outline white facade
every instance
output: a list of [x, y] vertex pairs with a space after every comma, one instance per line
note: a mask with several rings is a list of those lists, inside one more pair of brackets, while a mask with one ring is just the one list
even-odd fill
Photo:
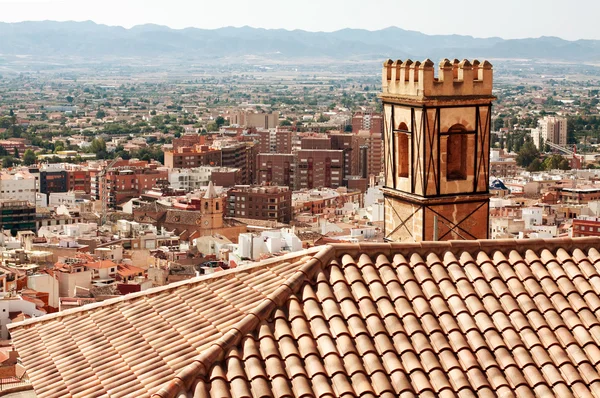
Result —
[[69, 207], [73, 207], [82, 202], [83, 200], [77, 197], [74, 192], [63, 192], [59, 193], [50, 193], [49, 196], [48, 207], [56, 207], [62, 205]]
[[190, 192], [203, 187], [207, 186], [211, 179], [212, 171], [215, 167], [206, 166], [204, 167], [200, 167], [188, 169], [172, 169], [169, 173], [169, 183], [173, 189], [181, 189]]
[[100, 259], [105, 260], [110, 260], [117, 263], [123, 260], [124, 249], [122, 245], [113, 245], [106, 247], [96, 248], [94, 252]]
[[18, 172], [13, 174], [3, 173], [0, 177], [0, 199], [4, 200], [5, 199], [20, 200], [27, 201], [31, 203], [36, 203], [36, 195], [37, 183], [35, 178], [32, 174]]
[[534, 226], [542, 226], [542, 219], [543, 209], [538, 207], [529, 207], [522, 209], [522, 218], [525, 224], [525, 229], [530, 229]]
[[44, 237], [50, 240], [52, 238], [57, 237], [81, 237], [91, 235], [95, 235], [97, 230], [97, 223], [76, 223], [74, 224], [55, 225], [49, 226], [43, 226], [39, 228], [38, 233], [38, 237]]
[[535, 129], [531, 129], [530, 134], [533, 142], [537, 149], [540, 150], [540, 129], [536, 128]]
[[9, 314], [12, 312], [22, 312], [22, 313], [32, 317], [37, 317], [45, 315], [45, 312], [38, 310], [33, 302], [23, 300], [20, 296], [12, 297], [6, 294], [0, 300], [0, 338], [4, 340], [8, 339], [9, 335], [6, 325], [12, 322]]
[[[544, 143], [548, 142], [563, 146], [567, 146], [567, 119], [565, 118], [551, 116], [547, 116], [542, 119], [538, 121], [539, 133], [544, 142]], [[539, 145], [539, 138], [538, 143]]]
[[371, 206], [375, 203], [383, 203], [384, 197], [383, 192], [380, 190], [378, 186], [373, 186], [375, 187], [369, 187], [364, 196], [364, 206], [367, 207]]
[[92, 274], [92, 270], [86, 270], [82, 267], [77, 267], [75, 272], [58, 272], [59, 289], [59, 293], [60, 297], [75, 297], [75, 288], [78, 287], [89, 289], [91, 288]]
[[283, 229], [272, 231], [265, 231], [260, 234], [248, 233], [240, 234], [238, 238], [238, 246], [235, 254], [239, 258], [243, 258], [250, 259], [254, 261], [260, 259], [262, 255], [269, 254], [275, 254], [284, 251], [294, 252], [302, 249], [302, 243], [298, 237], [289, 229]]
[[27, 281], [27, 287], [33, 290], [40, 292], [49, 293], [48, 304], [49, 306], [57, 308], [59, 307], [59, 283], [57, 279], [51, 275], [45, 273], [41, 273], [28, 276]]

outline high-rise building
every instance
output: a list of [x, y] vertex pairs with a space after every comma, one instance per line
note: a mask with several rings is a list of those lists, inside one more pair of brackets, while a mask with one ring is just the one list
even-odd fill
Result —
[[344, 169], [344, 152], [341, 150], [317, 149], [303, 149], [296, 152], [296, 167], [295, 171], [296, 183], [296, 189], [308, 189], [324, 187], [336, 188], [343, 185]]
[[478, 62], [444, 60], [440, 64], [438, 77], [434, 77], [434, 65], [432, 61], [419, 62], [390, 60], [384, 63], [382, 100], [385, 118], [385, 185], [383, 189], [385, 206], [385, 238], [392, 241], [411, 241], [484, 239], [488, 237], [490, 134], [493, 78], [492, 65], [487, 61], [482, 64]]
[[274, 185], [287, 186], [293, 188], [295, 181], [294, 177], [295, 163], [295, 155], [291, 154], [267, 153], [262, 153], [257, 156], [256, 175], [256, 182], [260, 185]]
[[269, 130], [258, 130], [256, 133], [258, 140], [257, 149], [257, 153], [275, 153], [288, 154], [292, 152], [292, 131], [288, 130], [271, 129]]
[[342, 150], [344, 154], [344, 178], [353, 175], [353, 155], [353, 143], [354, 135], [347, 133], [330, 133], [331, 145], [331, 149], [338, 150]]
[[48, 195], [51, 193], [67, 192], [68, 191], [67, 187], [68, 183], [67, 171], [60, 165], [49, 165], [40, 170], [40, 192]]
[[538, 121], [539, 134], [541, 138], [538, 143], [534, 142], [539, 148], [539, 142], [541, 141], [545, 143], [553, 143], [562, 146], [567, 146], [567, 118], [552, 116], [547, 116]]
[[353, 116], [352, 121], [352, 131], [356, 133], [361, 130], [368, 130], [372, 133], [377, 134], [377, 133], [383, 136], [384, 127], [382, 115], [378, 113], [368, 113], [358, 112]]
[[230, 114], [229, 119], [231, 125], [236, 125], [257, 128], [268, 129], [277, 127], [279, 123], [279, 112], [266, 113], [247, 111], [238, 111]]
[[29, 231], [36, 232], [36, 208], [35, 203], [31, 203], [28, 201], [4, 199], [6, 200], [0, 200], [0, 229], [3, 230], [10, 231], [14, 237], [18, 231]]
[[250, 185], [254, 179], [255, 155], [255, 149], [253, 143], [238, 143], [240, 144], [229, 145], [221, 147], [222, 158], [221, 159], [221, 165], [224, 167], [235, 168], [240, 170], [242, 184], [246, 185]]
[[[383, 142], [380, 134], [371, 130], [361, 130], [354, 134], [352, 145], [353, 148], [352, 153], [353, 158], [351, 163], [356, 167], [352, 171], [352, 175], [363, 175], [363, 172], [367, 172], [365, 177], [374, 176], [379, 176], [383, 169]], [[360, 147], [366, 147], [366, 152], [367, 156], [366, 163], [366, 171], [358, 168], [361, 163], [360, 152]]]

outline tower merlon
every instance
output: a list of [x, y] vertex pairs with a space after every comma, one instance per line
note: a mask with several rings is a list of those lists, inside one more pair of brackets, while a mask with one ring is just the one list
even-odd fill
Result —
[[461, 61], [456, 59], [452, 61], [445, 59], [440, 62], [438, 76], [435, 76], [434, 63], [428, 59], [422, 62], [409, 60], [403, 62], [399, 60], [393, 61], [391, 59], [384, 62], [382, 78], [383, 96], [418, 97], [416, 98], [431, 97], [491, 96], [493, 83], [493, 68], [491, 63], [487, 61], [481, 63], [477, 60], [470, 61], [465, 59]]

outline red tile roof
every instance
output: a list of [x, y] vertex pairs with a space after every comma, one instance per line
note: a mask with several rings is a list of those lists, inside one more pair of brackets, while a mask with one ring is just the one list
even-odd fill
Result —
[[436, 242], [409, 244], [340, 244], [232, 270], [143, 293], [12, 325], [10, 331], [38, 396], [150, 396], [158, 397], [253, 396], [432, 396], [599, 396], [600, 386], [600, 238], [575, 239]]
[[89, 262], [82, 265], [84, 265], [89, 268], [100, 269], [115, 268], [118, 266], [113, 261], [109, 260], [98, 260], [100, 261]]

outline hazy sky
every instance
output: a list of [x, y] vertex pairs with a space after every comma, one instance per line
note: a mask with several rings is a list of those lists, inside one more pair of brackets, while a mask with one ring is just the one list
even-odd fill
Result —
[[349, 27], [375, 30], [391, 26], [396, 26], [429, 34], [462, 34], [480, 37], [499, 36], [505, 38], [556, 36], [571, 40], [578, 39], [600, 39], [600, 28], [598, 23], [600, 12], [600, 0], [415, 0], [211, 0], [0, 0], [0, 22], [16, 22], [28, 20], [92, 20], [98, 23], [128, 27], [146, 23], [166, 25], [173, 28], [196, 27], [210, 29], [225, 26], [245, 26], [269, 28], [302, 29], [312, 31], [331, 31]]

